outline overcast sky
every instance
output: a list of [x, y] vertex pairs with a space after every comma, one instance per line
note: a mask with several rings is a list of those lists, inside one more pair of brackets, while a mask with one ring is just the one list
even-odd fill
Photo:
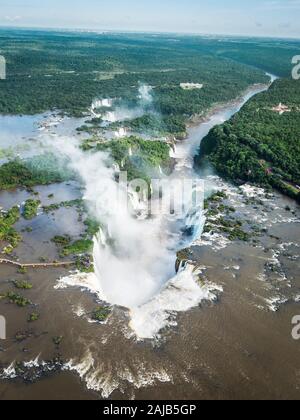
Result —
[[0, 26], [68, 28], [107, 30], [148, 31], [223, 34], [231, 34], [284, 37], [295, 37], [300, 38], [300, 0], [158, 0], [4, 0], [0, 0]]

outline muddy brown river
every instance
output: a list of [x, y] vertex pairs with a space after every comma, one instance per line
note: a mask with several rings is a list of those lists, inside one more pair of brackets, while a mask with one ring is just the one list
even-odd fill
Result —
[[[222, 234], [205, 234], [193, 241], [188, 248], [190, 264], [198, 267], [202, 283], [215, 285], [212, 298], [203, 301], [186, 311], [169, 311], [167, 324], [154, 339], [139, 339], [130, 327], [130, 310], [114, 307], [107, 321], [101, 324], [92, 322], [89, 315], [98, 304], [99, 298], [83, 286], [69, 287], [58, 280], [69, 275], [68, 270], [60, 268], [29, 270], [24, 274], [18, 273], [15, 267], [0, 265], [0, 295], [10, 289], [12, 280], [29, 280], [33, 289], [21, 293], [34, 304], [29, 308], [19, 308], [0, 299], [0, 313], [7, 319], [7, 339], [0, 341], [0, 399], [261, 399], [300, 399], [300, 342], [292, 338], [292, 318], [300, 313], [300, 293], [299, 260], [300, 246], [299, 205], [277, 193], [271, 195], [251, 186], [237, 187], [228, 184], [211, 173], [205, 177], [207, 184], [227, 193], [226, 204], [235, 207], [239, 219], [255, 224], [263, 231], [253, 242], [230, 241]], [[50, 239], [62, 233], [78, 240], [85, 229], [76, 208], [61, 208], [51, 213], [40, 212], [31, 222], [21, 219], [15, 227], [22, 232], [23, 240], [16, 252], [20, 262], [38, 261], [45, 256], [50, 260], [59, 259], [57, 248]], [[186, 145], [178, 145], [177, 156], [182, 164], [189, 165], [198, 144], [210, 126], [230, 117], [243, 104], [240, 102], [220, 111], [209, 120], [191, 129]], [[44, 205], [82, 198], [82, 189], [76, 182], [34, 188]], [[5, 210], [33, 196], [25, 190], [0, 192], [0, 206]], [[35, 310], [40, 313], [40, 319], [32, 324], [27, 322], [27, 315]], [[55, 344], [54, 337], [62, 337], [60, 344]], [[16, 142], [20, 134], [16, 131]]]

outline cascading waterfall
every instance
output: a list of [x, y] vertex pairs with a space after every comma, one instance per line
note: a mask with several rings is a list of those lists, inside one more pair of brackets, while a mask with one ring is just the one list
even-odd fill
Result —
[[97, 99], [93, 101], [90, 110], [92, 115], [97, 118], [102, 116], [102, 114], [97, 112], [98, 109], [106, 108], [110, 108], [113, 106], [114, 100], [112, 99]]
[[[150, 218], [148, 216], [148, 208], [145, 204], [147, 200], [147, 195], [140, 201], [140, 195], [131, 191], [129, 195], [125, 197], [126, 191], [121, 201], [125, 210], [120, 209], [115, 216], [104, 217], [104, 210], [97, 206], [98, 215], [99, 219], [105, 217], [109, 236], [102, 229], [94, 241], [94, 257], [95, 273], [98, 279], [102, 294], [109, 303], [118, 305], [133, 309], [146, 303], [158, 293], [175, 274], [176, 251], [180, 248], [182, 231], [193, 226], [201, 226], [201, 218], [204, 218], [201, 205], [177, 219], [164, 213]], [[128, 197], [135, 214], [139, 214], [139, 217], [131, 215], [127, 212], [126, 201]], [[182, 185], [179, 181], [178, 186]]]
[[[106, 228], [101, 230], [94, 241], [94, 254], [95, 274], [91, 274], [93, 284], [98, 284], [100, 295], [109, 303], [130, 309], [131, 320], [130, 325], [139, 338], [150, 338], [156, 336], [161, 329], [175, 321], [170, 318], [170, 312], [184, 311], [199, 304], [204, 299], [215, 299], [215, 294], [211, 292], [216, 289], [215, 285], [200, 286], [196, 281], [194, 269], [188, 264], [181, 268], [176, 276], [175, 270], [176, 252], [180, 249], [189, 246], [193, 240], [201, 235], [205, 220], [203, 206], [186, 204], [186, 212], [178, 218], [165, 213], [147, 218], [147, 207], [139, 195], [131, 191], [131, 205], [134, 214], [127, 212], [128, 191], [120, 191], [116, 182], [114, 170], [108, 168], [105, 155], [98, 153], [92, 155], [79, 151], [76, 147], [68, 145], [66, 153], [71, 158], [73, 168], [80, 174], [85, 186], [85, 199], [89, 204], [93, 214]], [[177, 161], [174, 173], [167, 180], [168, 182], [175, 178], [179, 180], [197, 177], [193, 169], [193, 158], [201, 140], [212, 127], [235, 114], [249, 98], [263, 89], [260, 87], [247, 94], [242, 101], [216, 113], [209, 121], [190, 131], [189, 139], [181, 143], [172, 154]], [[140, 93], [149, 104], [149, 88]], [[136, 213], [145, 215], [137, 218]], [[111, 210], [118, 207], [117, 213]], [[61, 142], [59, 148], [61, 153]]]

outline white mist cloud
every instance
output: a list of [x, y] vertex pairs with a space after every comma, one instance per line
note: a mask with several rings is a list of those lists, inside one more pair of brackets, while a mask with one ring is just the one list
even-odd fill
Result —
[[[76, 141], [69, 138], [51, 138], [51, 149], [56, 151], [60, 156], [64, 155], [70, 159], [70, 166], [80, 177], [84, 186], [84, 197], [93, 215], [100, 223], [106, 227], [110, 237], [104, 240], [104, 232], [95, 239], [94, 258], [96, 272], [102, 296], [110, 303], [131, 308], [136, 307], [146, 302], [158, 292], [166, 281], [175, 274], [175, 252], [170, 250], [171, 242], [161, 233], [165, 231], [163, 218], [139, 220], [127, 212], [127, 191], [120, 194], [113, 169], [108, 166], [108, 156], [100, 152], [96, 153], [89, 153], [83, 152], [76, 146]], [[119, 213], [112, 210], [116, 208], [120, 208]]]

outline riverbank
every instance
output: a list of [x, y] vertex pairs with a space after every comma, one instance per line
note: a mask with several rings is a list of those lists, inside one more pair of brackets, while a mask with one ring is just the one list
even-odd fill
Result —
[[270, 84], [254, 84], [248, 88], [235, 99], [226, 103], [215, 104], [209, 109], [202, 114], [192, 116], [189, 120], [187, 124], [188, 129], [196, 127], [200, 125], [209, 121], [214, 115], [226, 110], [229, 107], [237, 107], [240, 103], [245, 101], [245, 98], [249, 95], [253, 96], [253, 92], [261, 92], [269, 88], [272, 84], [275, 76], [271, 76], [271, 80]]

